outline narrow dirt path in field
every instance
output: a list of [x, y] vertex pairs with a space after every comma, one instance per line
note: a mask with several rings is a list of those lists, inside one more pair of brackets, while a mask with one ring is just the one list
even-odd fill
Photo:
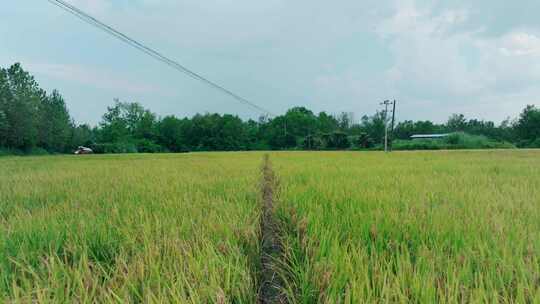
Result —
[[284, 264], [280, 261], [283, 255], [283, 249], [280, 236], [281, 230], [275, 214], [275, 206], [277, 199], [278, 180], [272, 168], [268, 155], [264, 155], [262, 170], [261, 191], [262, 212], [261, 221], [261, 268], [259, 280], [260, 281], [258, 302], [261, 304], [280, 303], [288, 303], [284, 290], [284, 284], [280, 268]]

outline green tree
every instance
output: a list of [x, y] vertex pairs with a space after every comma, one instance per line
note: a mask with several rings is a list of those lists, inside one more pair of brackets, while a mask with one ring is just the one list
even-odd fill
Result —
[[385, 117], [384, 112], [377, 112], [372, 116], [366, 116], [368, 115], [362, 117], [360, 125], [363, 131], [367, 133], [368, 137], [372, 139], [377, 143], [382, 143], [384, 138], [385, 132]]
[[324, 148], [324, 143], [320, 136], [311, 135], [307, 135], [303, 140], [301, 144], [301, 147], [305, 150], [320, 150]]
[[464, 115], [462, 114], [454, 114], [449, 117], [449, 118], [446, 125], [447, 129], [452, 132], [462, 132], [466, 131], [467, 127], [467, 121]]
[[230, 151], [235, 150], [246, 150], [249, 145], [247, 129], [243, 121], [237, 116], [226, 114], [221, 119], [220, 126], [220, 130], [218, 134], [220, 141], [221, 139], [220, 145], [222, 150], [226, 150]]
[[325, 112], [320, 112], [317, 118], [317, 128], [319, 133], [329, 133], [335, 131], [339, 128], [339, 124], [337, 119], [333, 116], [329, 115]]
[[352, 113], [342, 112], [336, 117], [337, 125], [338, 127], [341, 131], [346, 132], [352, 127], [353, 123], [353, 115]]
[[8, 142], [7, 142], [9, 126], [8, 122], [7, 111], [8, 101], [11, 100], [8, 79], [6, 70], [0, 67], [0, 147], [7, 147]]
[[137, 103], [128, 103], [115, 100], [115, 104], [112, 106], [107, 108], [107, 112], [103, 116], [100, 128], [101, 139], [105, 142], [127, 142], [145, 139], [148, 140], [153, 140], [155, 137], [155, 129], [157, 121], [155, 114], [154, 114]]
[[326, 149], [337, 150], [341, 150], [350, 148], [350, 142], [346, 133], [342, 131], [337, 131], [327, 134], [323, 134], [322, 139], [323, 142]]
[[533, 105], [528, 105], [522, 112], [519, 117], [514, 126], [518, 137], [521, 143], [519, 144], [522, 146], [528, 146], [533, 143], [538, 139], [540, 139], [540, 110]]
[[167, 116], [160, 120], [157, 125], [158, 143], [166, 148], [172, 152], [180, 152], [187, 151], [188, 149], [184, 136], [183, 129], [187, 122], [190, 122], [186, 119], [182, 120], [177, 118], [174, 116]]
[[261, 126], [264, 125], [264, 120], [259, 119], [259, 121], [255, 121], [251, 119], [249, 119], [246, 124], [246, 133], [248, 145], [248, 150], [266, 150], [270, 149], [269, 145], [265, 142], [262, 136], [262, 130]]
[[275, 150], [286, 149], [296, 147], [297, 143], [297, 139], [295, 135], [290, 131], [290, 127], [285, 116], [277, 116], [261, 127], [263, 140], [268, 144], [270, 148]]
[[6, 121], [2, 124], [7, 125], [7, 130], [4, 141], [8, 147], [25, 150], [35, 147], [38, 141], [38, 127], [39, 109], [41, 101], [46, 98], [45, 92], [39, 88], [38, 84], [28, 72], [24, 71], [19, 63], [13, 65], [5, 71], [2, 82], [3, 92], [2, 96], [4, 107], [3, 111]]
[[312, 111], [304, 107], [295, 107], [288, 110], [285, 115], [284, 118], [286, 126], [286, 132], [290, 134], [299, 139], [318, 132], [318, 127], [317, 118]]
[[355, 144], [360, 148], [368, 149], [373, 147], [374, 146], [373, 141], [369, 136], [367, 133], [363, 132], [356, 137], [356, 142]]
[[71, 132], [70, 147], [75, 148], [79, 146], [85, 146], [87, 147], [94, 146], [96, 140], [95, 136], [95, 132], [90, 126], [86, 124], [82, 124], [72, 128]]
[[130, 140], [130, 131], [128, 128], [128, 123], [126, 117], [126, 109], [125, 104], [120, 102], [119, 100], [115, 100], [115, 104], [111, 107], [107, 107], [107, 112], [103, 116], [100, 125], [99, 135], [102, 142], [110, 143], [126, 141]]
[[68, 147], [70, 137], [72, 132], [73, 124], [64, 100], [58, 91], [54, 90], [50, 95], [43, 99], [40, 105], [39, 112], [38, 132], [39, 140], [38, 145], [50, 152], [66, 152]]

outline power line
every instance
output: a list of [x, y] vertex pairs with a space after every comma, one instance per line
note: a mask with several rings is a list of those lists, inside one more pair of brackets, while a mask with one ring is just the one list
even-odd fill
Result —
[[153, 49], [120, 32], [112, 27], [102, 22], [74, 6], [61, 0], [46, 0], [80, 19], [89, 24], [102, 30], [127, 44], [181, 72], [194, 79], [198, 80], [211, 87], [233, 98], [241, 103], [249, 106], [259, 112], [261, 112], [269, 116], [275, 116], [274, 114], [262, 107], [214, 82], [213, 82], [191, 70], [179, 63], [165, 56]]

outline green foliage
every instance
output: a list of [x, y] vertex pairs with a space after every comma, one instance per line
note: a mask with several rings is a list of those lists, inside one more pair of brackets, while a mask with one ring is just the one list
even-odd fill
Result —
[[397, 140], [393, 142], [393, 150], [436, 150], [467, 149], [510, 149], [516, 147], [510, 143], [491, 140], [484, 136], [472, 135], [464, 133], [454, 133], [443, 139], [404, 140]]
[[22, 68], [21, 64], [15, 64], [7, 69], [0, 69], [0, 146], [10, 149], [23, 151], [29, 154], [34, 154], [41, 149], [54, 153], [67, 152], [70, 145], [72, 122], [63, 98], [57, 90], [48, 95], [40, 88], [32, 76]]
[[383, 112], [378, 112], [372, 116], [363, 116], [361, 120], [361, 127], [363, 132], [367, 134], [367, 136], [371, 139], [376, 143], [382, 143], [384, 139], [385, 131], [385, 121]]
[[246, 150], [248, 146], [248, 128], [239, 117], [231, 115], [207, 114], [203, 115], [197, 114], [191, 120], [184, 123], [183, 129], [183, 137], [187, 145], [191, 150], [202, 151], [207, 151], [220, 150], [225, 151]]
[[347, 134], [344, 132], [343, 132], [338, 131], [327, 134], [323, 134], [322, 137], [323, 144], [326, 149], [335, 150], [342, 150], [347, 149], [350, 147], [350, 143]]
[[29, 148], [25, 150], [22, 150], [10, 148], [1, 148], [0, 146], [0, 156], [41, 156], [48, 155], [52, 154], [48, 151], [42, 148], [37, 147]]
[[322, 133], [328, 133], [338, 129], [338, 128], [340, 124], [338, 120], [333, 116], [329, 115], [325, 112], [320, 112], [317, 118], [317, 130]]
[[15, 64], [6, 70], [2, 69], [0, 78], [2, 83], [3, 115], [6, 120], [3, 124], [3, 128], [7, 128], [4, 141], [6, 146], [15, 149], [26, 150], [35, 146], [38, 142], [39, 119], [40, 113], [40, 105], [46, 97], [44, 92], [38, 87], [37, 83], [29, 73], [23, 70], [20, 64]]
[[467, 126], [467, 121], [464, 115], [462, 114], [454, 114], [449, 117], [449, 118], [446, 125], [446, 129], [452, 132], [463, 132], [466, 130]]
[[363, 132], [357, 137], [357, 146], [361, 148], [368, 149], [373, 147], [374, 145], [374, 143], [367, 133]]
[[537, 142], [540, 138], [540, 109], [539, 109], [532, 105], [528, 105], [523, 111], [520, 115], [519, 119], [515, 122], [514, 127], [521, 141], [519, 146], [526, 147], [537, 147]]
[[[355, 123], [352, 114], [344, 112], [336, 115], [329, 115], [325, 111], [317, 114], [304, 107], [293, 107], [284, 114], [272, 118], [262, 117], [257, 121], [252, 120], [244, 121], [237, 116], [226, 114], [197, 114], [189, 118], [178, 118], [172, 115], [161, 118], [138, 103], [115, 101], [107, 110], [98, 126], [93, 128], [88, 125], [76, 125], [70, 116], [63, 97], [55, 89], [50, 95], [41, 89], [33, 77], [17, 63], [7, 69], [0, 69], [0, 146], [6, 151], [21, 151], [29, 153], [32, 149], [39, 148], [52, 153], [72, 153], [78, 146], [95, 147], [98, 153], [107, 153], [212, 151], [277, 150], [301, 149], [312, 150], [377, 149], [382, 145], [385, 133], [385, 114], [381, 112], [363, 116], [359, 123]], [[461, 114], [453, 114], [445, 124], [437, 124], [430, 121], [400, 121], [390, 134], [391, 138], [398, 139], [394, 143], [396, 149], [442, 149], [510, 147], [509, 142], [521, 147], [537, 148], [540, 135], [540, 110], [533, 106], [527, 106], [516, 121], [506, 120], [498, 126], [493, 122], [467, 118]], [[451, 136], [445, 144], [438, 141], [406, 142], [412, 134], [463, 132], [471, 135]]]
[[416, 134], [432, 134], [443, 133], [464, 132], [473, 135], [482, 135], [487, 137], [492, 140], [499, 141], [514, 141], [515, 143], [516, 136], [509, 120], [505, 120], [497, 127], [494, 122], [475, 119], [471, 119], [467, 120], [463, 114], [453, 114], [448, 120], [447, 124], [436, 124], [430, 121], [415, 121], [408, 120], [398, 123], [393, 134], [395, 138], [405, 140]]
[[516, 148], [511, 144], [503, 142], [499, 142], [491, 140], [485, 136], [479, 135], [472, 135], [464, 133], [454, 133], [445, 139], [446, 144], [453, 145], [453, 148], [462, 149], [479, 149], [512, 148]]
[[158, 143], [165, 148], [171, 152], [181, 152], [187, 150], [186, 141], [184, 134], [185, 129], [188, 121], [179, 119], [174, 116], [166, 116], [161, 120], [157, 123]]
[[4, 148], [0, 147], [0, 157], [3, 156], [4, 156], [23, 155], [24, 153], [22, 151], [14, 149], [8, 148]]
[[88, 147], [94, 145], [96, 140], [95, 135], [98, 132], [94, 130], [88, 125], [84, 124], [72, 128], [71, 133], [71, 148], [79, 147], [80, 146], [84, 146]]
[[160, 145], [150, 140], [146, 139], [141, 139], [136, 142], [136, 151], [140, 153], [156, 153], [163, 152], [163, 147]]
[[307, 150], [320, 150], [324, 149], [325, 145], [325, 144], [320, 136], [310, 135], [308, 135], [303, 139], [302, 144], [302, 149]]
[[45, 149], [38, 147], [32, 147], [34, 148], [30, 148], [24, 151], [24, 155], [40, 156], [49, 155], [51, 152]]
[[430, 121], [416, 121], [416, 122], [409, 120], [401, 122], [396, 126], [394, 133], [395, 138], [400, 139], [409, 139], [412, 135], [419, 134], [428, 134], [441, 133], [445, 133], [446, 129], [442, 126], [437, 125]]
[[115, 100], [114, 106], [108, 107], [107, 112], [103, 115], [103, 119], [101, 123], [99, 132], [101, 141], [104, 142], [109, 142], [128, 141], [134, 139], [151, 139], [155, 137], [155, 133], [156, 115], [145, 109], [139, 103], [126, 103]]
[[66, 152], [68, 147], [67, 146], [73, 129], [71, 119], [63, 98], [55, 89], [50, 96], [45, 97], [42, 101], [38, 120], [38, 146], [43, 148], [51, 152]]
[[528, 145], [527, 144], [527, 148], [540, 148], [540, 138], [538, 138], [536, 139]]
[[305, 150], [342, 150], [349, 149], [351, 145], [348, 135], [345, 132], [337, 131], [335, 132], [327, 133], [319, 135], [309, 135], [304, 138], [301, 143], [301, 148]]
[[126, 142], [116, 142], [114, 143], [102, 143], [96, 144], [91, 147], [93, 149], [94, 153], [100, 154], [119, 153], [136, 153], [138, 152], [137, 147], [134, 143]]

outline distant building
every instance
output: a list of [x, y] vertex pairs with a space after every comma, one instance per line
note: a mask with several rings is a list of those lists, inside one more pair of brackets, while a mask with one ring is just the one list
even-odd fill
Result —
[[440, 139], [445, 138], [451, 135], [450, 133], [445, 133], [447, 134], [421, 134], [413, 135], [410, 137], [412, 140], [429, 139]]

